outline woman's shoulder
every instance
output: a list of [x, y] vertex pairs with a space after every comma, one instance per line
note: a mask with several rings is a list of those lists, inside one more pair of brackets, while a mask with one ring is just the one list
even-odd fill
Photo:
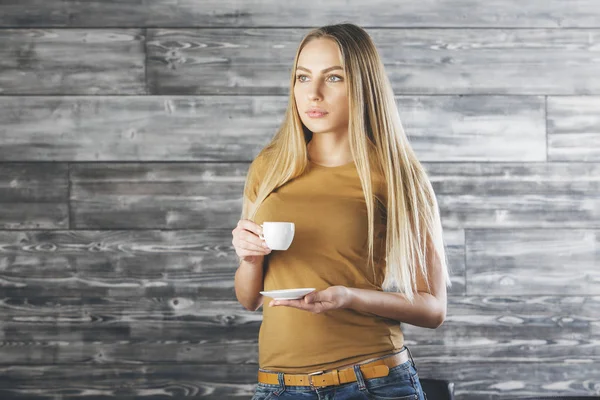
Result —
[[248, 171], [251, 178], [263, 176], [267, 169], [268, 164], [267, 157], [264, 153], [260, 153], [251, 161]]

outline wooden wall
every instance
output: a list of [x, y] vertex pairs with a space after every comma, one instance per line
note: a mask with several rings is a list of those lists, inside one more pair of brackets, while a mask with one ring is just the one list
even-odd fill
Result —
[[394, 88], [405, 129], [431, 177], [440, 203], [453, 278], [447, 321], [437, 330], [404, 327], [422, 377], [439, 377], [455, 381], [457, 399], [505, 399], [538, 394], [600, 394], [600, 1], [435, 0], [426, 2], [373, 0], [351, 3], [342, 0], [293, 2], [213, 0], [95, 1], [0, 1], [0, 399], [159, 399], [172, 397], [250, 398], [255, 382], [260, 312], [245, 312], [234, 298], [233, 283], [236, 261], [230, 238], [241, 209], [241, 194], [248, 164], [273, 134], [283, 116], [291, 64], [300, 39], [312, 26], [349, 21], [367, 28], [378, 46]]

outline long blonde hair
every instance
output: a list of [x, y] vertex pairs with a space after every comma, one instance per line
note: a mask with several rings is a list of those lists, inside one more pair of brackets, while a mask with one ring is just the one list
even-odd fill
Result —
[[[271, 192], [291, 180], [303, 174], [308, 166], [307, 145], [313, 134], [301, 123], [294, 96], [295, 73], [300, 52], [309, 41], [321, 38], [331, 39], [337, 43], [345, 72], [349, 103], [349, 123], [348, 128], [351, 150], [365, 196], [368, 220], [368, 263], [373, 268], [374, 228], [375, 199], [371, 177], [372, 170], [376, 169], [383, 175], [387, 184], [387, 225], [385, 278], [382, 285], [382, 290], [402, 292], [412, 303], [416, 290], [417, 272], [419, 268], [429, 288], [429, 276], [427, 272], [427, 262], [433, 260], [441, 262], [446, 284], [450, 287], [450, 280], [437, 201], [426, 173], [409, 143], [402, 126], [393, 91], [374, 43], [366, 31], [353, 24], [346, 23], [320, 27], [309, 32], [300, 43], [293, 64], [288, 105], [282, 124], [269, 144], [262, 149], [251, 166], [248, 177], [257, 164], [269, 166], [262, 171], [254, 203], [244, 195], [241, 219], [252, 219], [262, 203]], [[249, 190], [247, 178], [245, 190]]]

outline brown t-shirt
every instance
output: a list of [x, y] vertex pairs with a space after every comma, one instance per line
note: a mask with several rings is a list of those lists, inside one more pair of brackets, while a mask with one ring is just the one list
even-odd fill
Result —
[[[376, 220], [374, 250], [376, 274], [367, 266], [368, 248], [368, 226], [366, 205], [361, 184], [355, 164], [351, 163], [335, 167], [326, 167], [310, 162], [307, 171], [269, 194], [258, 210], [253, 222], [260, 224], [266, 221], [286, 221], [295, 223], [295, 237], [287, 251], [273, 251], [265, 257], [264, 290], [272, 290], [311, 287], [322, 290], [335, 285], [381, 291], [385, 268], [385, 240], [386, 236], [385, 207], [387, 194], [381, 174], [372, 174], [376, 199]], [[275, 371], [303, 373], [329, 369], [402, 349], [404, 339], [399, 322], [346, 308], [318, 314], [283, 306], [269, 307], [270, 298], [265, 298], [262, 322], [259, 335], [259, 368]], [[260, 164], [255, 160], [257, 168], [249, 175], [247, 196], [254, 201], [261, 174]]]

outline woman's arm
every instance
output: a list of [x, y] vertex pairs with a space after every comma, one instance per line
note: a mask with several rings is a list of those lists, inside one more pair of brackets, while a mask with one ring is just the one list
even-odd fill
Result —
[[[366, 312], [387, 318], [417, 326], [435, 329], [442, 324], [446, 317], [447, 301], [446, 283], [441, 263], [437, 257], [431, 257], [427, 266], [430, 288], [426, 284], [422, 274], [417, 273], [417, 290], [415, 294], [413, 303], [409, 302], [404, 294], [373, 290], [333, 286], [322, 291], [310, 293], [301, 300], [271, 301], [269, 306], [289, 306], [317, 313], [323, 312], [339, 308], [350, 308], [362, 312]], [[434, 253], [432, 248], [428, 254], [433, 255]]]
[[441, 263], [435, 252], [431, 241], [429, 241], [427, 270], [430, 288], [428, 288], [422, 273], [417, 269], [417, 291], [411, 304], [404, 294], [352, 288], [348, 288], [349, 293], [347, 307], [359, 311], [372, 313], [384, 317], [407, 323], [412, 325], [435, 329], [445, 321], [447, 306], [447, 294], [445, 278]]
[[446, 291], [444, 285], [442, 290], [444, 293], [438, 293], [437, 296], [431, 293], [425, 292], [420, 292], [416, 293], [412, 305], [403, 294], [362, 289], [350, 288], [345, 288], [349, 291], [347, 303], [349, 308], [359, 311], [372, 313], [382, 317], [388, 318], [413, 325], [433, 329], [439, 327], [445, 319], [446, 313]]
[[263, 290], [263, 267], [264, 257], [261, 257], [259, 264], [255, 264], [244, 261], [241, 262], [235, 274], [235, 281], [234, 285], [237, 299], [247, 310], [256, 311], [263, 303], [263, 297], [259, 292]]

